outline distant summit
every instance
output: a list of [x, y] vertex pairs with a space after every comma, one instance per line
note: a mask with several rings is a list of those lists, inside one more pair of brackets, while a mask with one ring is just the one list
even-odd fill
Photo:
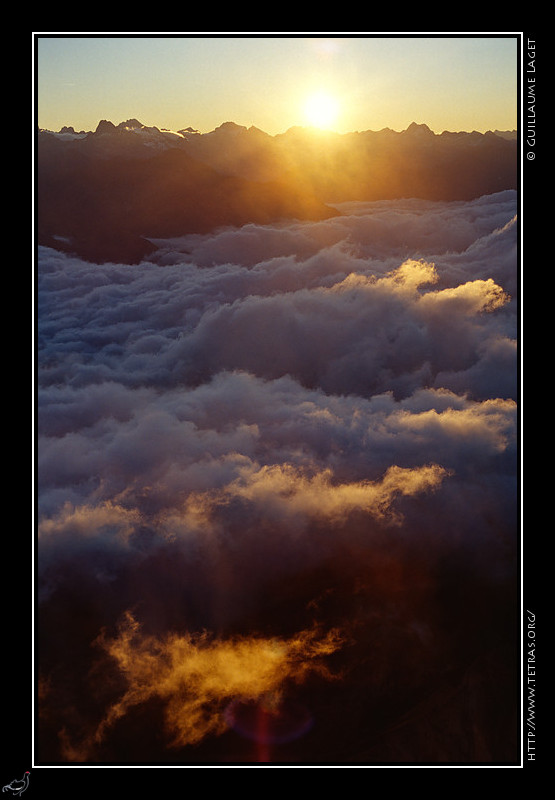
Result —
[[105, 120], [101, 120], [98, 124], [94, 134], [101, 135], [106, 133], [110, 134], [117, 130], [115, 126], [111, 121]]
[[130, 131], [145, 130], [159, 131], [159, 129], [155, 127], [149, 128], [134, 118], [121, 122], [116, 126], [111, 121], [105, 120], [100, 121], [95, 131], [96, 134]]
[[121, 129], [145, 128], [146, 126], [139, 122], [137, 119], [134, 118], [120, 123], [117, 127]]
[[416, 135], [435, 136], [435, 133], [425, 124], [417, 124], [416, 122], [412, 122], [406, 130], [406, 134]]

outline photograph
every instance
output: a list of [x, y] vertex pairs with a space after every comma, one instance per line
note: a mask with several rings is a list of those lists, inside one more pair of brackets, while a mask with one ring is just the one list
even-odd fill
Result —
[[521, 449], [522, 210], [528, 169], [545, 169], [535, 163], [535, 39], [525, 33], [33, 33], [33, 298], [33, 482], [32, 601], [32, 726], [28, 717], [25, 758], [4, 764], [2, 784], [11, 795], [32, 794], [33, 782], [54, 786], [62, 770], [102, 781], [141, 767], [140, 781], [162, 768], [379, 768], [522, 767], [533, 758], [535, 727], [523, 715], [523, 693], [535, 685], [535, 605], [523, 603]]

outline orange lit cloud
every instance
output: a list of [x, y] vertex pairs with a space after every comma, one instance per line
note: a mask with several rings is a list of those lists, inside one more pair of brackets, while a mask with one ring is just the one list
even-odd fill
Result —
[[290, 638], [241, 637], [217, 639], [206, 634], [190, 635], [169, 634], [161, 637], [143, 635], [139, 624], [131, 613], [127, 613], [120, 627], [119, 635], [114, 640], [99, 636], [98, 644], [110, 655], [127, 685], [122, 697], [110, 707], [94, 732], [80, 743], [71, 743], [65, 733], [65, 758], [70, 761], [80, 761], [91, 757], [95, 747], [101, 743], [114, 725], [134, 707], [156, 697], [164, 704], [167, 735], [174, 747], [199, 743], [205, 736], [222, 734], [228, 728], [223, 712], [231, 700], [256, 700], [269, 695], [275, 700], [280, 697], [287, 683], [301, 683], [313, 672], [332, 680], [337, 677], [326, 667], [325, 658], [342, 646], [343, 638], [339, 631], [333, 630], [323, 633], [316, 629], [303, 631]]
[[456, 287], [428, 292], [418, 296], [415, 291], [428, 284], [438, 283], [439, 277], [435, 264], [422, 260], [408, 259], [397, 268], [379, 279], [361, 274], [352, 273], [339, 283], [332, 287], [331, 292], [353, 292], [366, 289], [370, 292], [374, 292], [378, 289], [386, 289], [390, 291], [407, 295], [414, 294], [420, 310], [427, 312], [445, 311], [456, 314], [477, 314], [484, 311], [492, 311], [505, 305], [510, 299], [507, 293], [491, 279], [469, 281]]
[[508, 302], [510, 298], [492, 279], [468, 282], [457, 287], [427, 294], [420, 298], [420, 305], [426, 309], [440, 309], [445, 312], [475, 314], [486, 311], [487, 312], [500, 308]]
[[514, 438], [514, 430], [516, 422], [516, 405], [515, 401], [498, 399], [486, 401], [478, 406], [464, 409], [449, 408], [442, 411], [429, 410], [416, 413], [400, 412], [398, 419], [400, 430], [410, 431], [428, 439], [441, 435], [447, 437], [452, 444], [464, 442], [469, 446], [478, 441], [484, 451], [503, 452]]
[[389, 467], [381, 481], [361, 481], [349, 483], [335, 483], [330, 469], [308, 475], [288, 464], [261, 467], [248, 463], [239, 470], [239, 476], [222, 490], [190, 496], [187, 505], [187, 514], [192, 522], [206, 520], [212, 509], [224, 506], [233, 499], [241, 499], [263, 509], [270, 517], [287, 518], [291, 525], [310, 518], [338, 522], [351, 512], [361, 511], [388, 522], [398, 522], [399, 518], [392, 507], [395, 499], [398, 495], [412, 496], [438, 487], [448, 472], [438, 465], [429, 465], [414, 469], [406, 469], [395, 466]]
[[96, 505], [88, 505], [73, 506], [70, 502], [65, 503], [57, 515], [53, 518], [41, 520], [38, 529], [39, 538], [45, 545], [52, 536], [67, 537], [69, 543], [71, 538], [79, 538], [91, 536], [108, 539], [119, 542], [124, 547], [140, 519], [140, 515], [137, 509], [127, 509], [111, 501], [106, 501]]

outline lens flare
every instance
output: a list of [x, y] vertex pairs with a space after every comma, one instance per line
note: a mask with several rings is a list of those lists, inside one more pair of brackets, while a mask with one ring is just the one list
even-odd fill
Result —
[[249, 701], [239, 699], [231, 702], [225, 712], [225, 720], [230, 727], [240, 735], [256, 743], [258, 762], [270, 761], [270, 749], [272, 745], [278, 745], [290, 742], [299, 738], [308, 732], [312, 726], [313, 720], [309, 711], [302, 704], [289, 700], [277, 700], [272, 696]]

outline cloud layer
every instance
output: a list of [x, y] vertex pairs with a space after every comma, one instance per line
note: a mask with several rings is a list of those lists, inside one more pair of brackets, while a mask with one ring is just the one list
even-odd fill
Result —
[[[461, 729], [460, 709], [453, 700], [453, 747], [437, 743], [436, 760], [510, 759], [515, 741], [498, 730], [513, 724], [512, 665], [505, 662], [516, 606], [517, 256], [516, 195], [509, 191], [467, 202], [394, 201], [341, 205], [341, 215], [322, 222], [245, 227], [157, 242], [155, 254], [140, 265], [93, 264], [41, 247], [38, 276], [38, 555], [41, 709], [40, 746], [44, 761], [140, 762], [147, 750], [129, 732], [138, 721], [152, 731], [147, 756], [159, 763], [253, 758], [242, 737], [225, 722], [228, 703], [299, 696], [318, 723], [276, 758], [349, 760], [343, 749], [358, 737], [356, 760], [397, 758], [395, 747], [412, 761], [425, 759], [420, 728], [432, 712], [414, 715], [439, 686], [456, 694], [464, 684], [478, 705], [478, 733]], [[504, 665], [498, 702], [488, 723], [478, 686], [491, 665], [475, 676], [470, 665], [487, 658]], [[389, 732], [378, 747], [370, 726], [359, 721], [343, 739], [334, 728], [341, 706], [354, 715], [357, 703]], [[497, 631], [486, 654], [477, 644], [488, 625]]]

